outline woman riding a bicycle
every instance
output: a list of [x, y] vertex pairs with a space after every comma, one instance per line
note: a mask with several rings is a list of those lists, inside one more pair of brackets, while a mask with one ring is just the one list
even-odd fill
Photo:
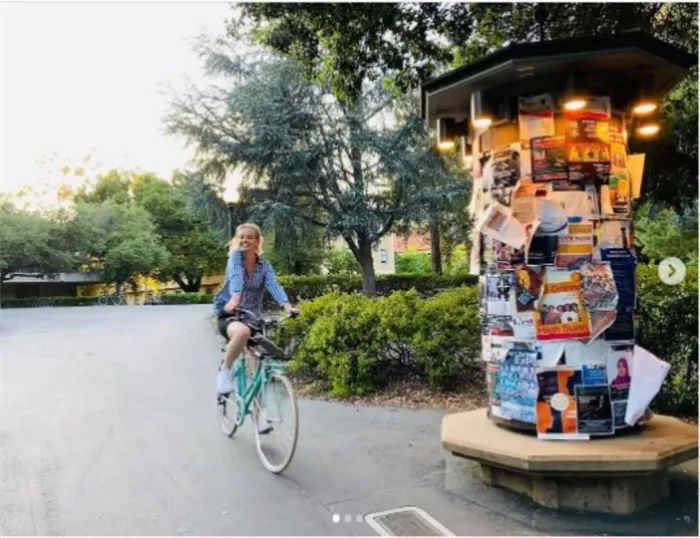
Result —
[[[236, 234], [229, 244], [229, 254], [224, 285], [214, 300], [214, 310], [218, 319], [218, 328], [223, 337], [228, 339], [224, 363], [217, 377], [217, 389], [220, 394], [227, 394], [233, 390], [231, 369], [234, 361], [244, 350], [248, 341], [259, 329], [254, 321], [241, 314], [236, 314], [237, 309], [247, 310], [259, 316], [261, 315], [264, 291], [268, 290], [279, 305], [291, 315], [299, 313], [290, 303], [285, 291], [277, 281], [273, 268], [267, 261], [261, 258], [263, 241], [261, 230], [256, 224], [246, 223], [237, 227]], [[266, 419], [262, 416], [258, 418], [258, 431], [269, 429]]]

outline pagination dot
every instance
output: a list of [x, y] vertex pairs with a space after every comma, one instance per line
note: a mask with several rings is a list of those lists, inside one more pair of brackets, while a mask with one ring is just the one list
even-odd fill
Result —
[[333, 522], [335, 523], [339, 523], [340, 521], [340, 515], [338, 514], [334, 514], [332, 518]]

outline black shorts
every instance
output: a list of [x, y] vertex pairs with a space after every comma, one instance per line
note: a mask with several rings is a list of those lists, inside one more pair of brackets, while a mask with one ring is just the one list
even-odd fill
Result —
[[230, 323], [238, 321], [247, 326], [251, 331], [251, 336], [261, 332], [261, 329], [255, 321], [251, 319], [246, 319], [247, 316], [239, 314], [235, 315], [228, 315], [217, 318], [217, 327], [222, 337], [228, 340], [227, 328]]

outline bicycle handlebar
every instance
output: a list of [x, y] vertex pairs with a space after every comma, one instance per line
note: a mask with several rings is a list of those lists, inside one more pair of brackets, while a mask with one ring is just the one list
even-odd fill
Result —
[[293, 318], [299, 315], [298, 311], [292, 314], [289, 314], [277, 320], [266, 320], [255, 313], [245, 309], [241, 308], [236, 308], [233, 314], [232, 314], [227, 317], [234, 317], [237, 312], [243, 313], [252, 317], [257, 320], [262, 322], [266, 325], [274, 324], [275, 325], [280, 323], [288, 319]]

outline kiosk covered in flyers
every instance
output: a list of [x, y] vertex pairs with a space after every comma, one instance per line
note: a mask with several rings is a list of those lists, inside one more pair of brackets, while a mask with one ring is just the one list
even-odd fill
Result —
[[[586, 441], [642, 431], [652, 423], [649, 406], [669, 371], [669, 364], [635, 344], [637, 326], [634, 234], [631, 202], [641, 194], [645, 155], [634, 151], [637, 141], [655, 137], [661, 129], [661, 99], [685, 76], [697, 59], [648, 35], [634, 32], [619, 35], [510, 45], [491, 55], [422, 84], [422, 114], [429, 127], [436, 131], [438, 151], [461, 151], [464, 165], [472, 169], [473, 185], [470, 209], [474, 223], [470, 261], [471, 273], [480, 277], [483, 360], [486, 364], [489, 421], [509, 429], [537, 434], [536, 442]], [[455, 416], [444, 419], [458, 428]]]

